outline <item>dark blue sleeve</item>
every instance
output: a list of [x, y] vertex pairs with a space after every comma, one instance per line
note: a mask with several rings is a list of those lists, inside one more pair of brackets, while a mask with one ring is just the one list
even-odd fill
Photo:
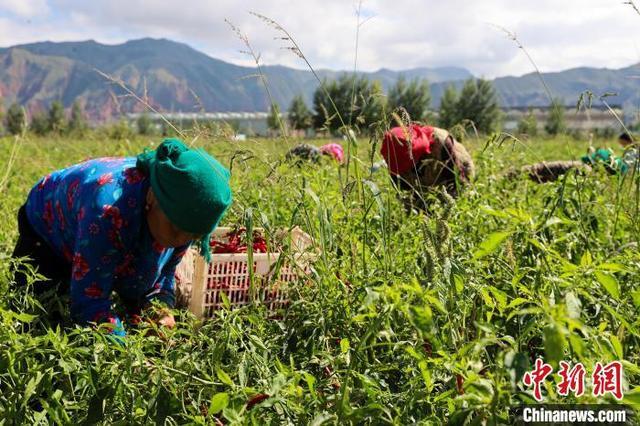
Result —
[[189, 247], [189, 245], [179, 247], [175, 248], [172, 256], [163, 268], [154, 290], [147, 295], [147, 300], [149, 301], [156, 300], [170, 307], [174, 307], [175, 303], [175, 271], [177, 266], [181, 261]]

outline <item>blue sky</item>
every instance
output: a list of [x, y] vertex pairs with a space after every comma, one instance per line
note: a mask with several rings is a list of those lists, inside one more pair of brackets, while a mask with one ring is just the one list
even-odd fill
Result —
[[[417, 0], [362, 0], [360, 17], [367, 20], [360, 28], [360, 42], [358, 52], [358, 69], [369, 70], [383, 68], [404, 69], [422, 66], [462, 66], [479, 76], [520, 75], [534, 70], [525, 55], [496, 25], [514, 31], [542, 71], [555, 71], [578, 66], [590, 66], [616, 68], [640, 62], [640, 48], [636, 41], [640, 33], [640, 16], [621, 0], [451, 0], [447, 1]], [[245, 32], [264, 63], [303, 67], [300, 59], [282, 47], [276, 32], [248, 12], [255, 11], [275, 19], [292, 33], [313, 65], [319, 68], [353, 69], [358, 0], [153, 0], [0, 0], [0, 46], [46, 40], [61, 41], [93, 39], [103, 43], [114, 44], [141, 37], [162, 37], [186, 43], [210, 55], [233, 63], [249, 65], [252, 61], [240, 52], [243, 46], [223, 20], [228, 19]]]

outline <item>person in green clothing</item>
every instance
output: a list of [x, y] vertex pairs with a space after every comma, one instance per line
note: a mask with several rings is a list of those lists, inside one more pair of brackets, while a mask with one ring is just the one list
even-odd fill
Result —
[[591, 148], [588, 154], [580, 158], [582, 163], [591, 166], [602, 165], [608, 173], [613, 175], [619, 172], [624, 174], [628, 168], [621, 157], [616, 157], [613, 150], [604, 148], [595, 149]]
[[622, 158], [622, 161], [626, 167], [625, 172], [629, 169], [635, 170], [637, 172], [640, 167], [640, 156], [639, 147], [630, 134], [625, 132], [620, 135], [618, 141], [624, 148], [624, 154]]
[[527, 174], [530, 179], [539, 183], [554, 181], [571, 170], [577, 170], [583, 172], [589, 172], [593, 167], [602, 166], [610, 174], [619, 174], [624, 175], [631, 169], [637, 168], [640, 169], [638, 148], [634, 144], [632, 136], [626, 132], [619, 135], [618, 142], [625, 150], [623, 157], [616, 157], [612, 149], [602, 148], [595, 149], [590, 147], [589, 152], [579, 160], [556, 161], [542, 162], [531, 165], [524, 166], [519, 170], [510, 172], [508, 176], [513, 178], [521, 174]]

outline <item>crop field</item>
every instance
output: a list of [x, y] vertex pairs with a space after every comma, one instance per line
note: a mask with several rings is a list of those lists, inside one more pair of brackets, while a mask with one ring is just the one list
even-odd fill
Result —
[[[600, 169], [585, 175], [570, 173], [556, 182], [544, 184], [503, 177], [510, 168], [545, 160], [575, 159], [584, 154], [589, 143], [568, 138], [538, 139], [522, 142], [472, 139], [468, 142], [478, 171], [474, 183], [457, 200], [435, 200], [429, 213], [406, 213], [385, 169], [373, 170], [372, 165], [380, 160], [379, 145], [364, 138], [351, 146], [348, 164], [342, 166], [325, 159], [321, 163], [296, 166], [283, 161], [285, 152], [296, 142], [279, 139], [238, 142], [201, 137], [194, 144], [205, 148], [232, 169], [233, 206], [221, 225], [251, 223], [269, 229], [297, 225], [313, 237], [321, 253], [306, 281], [296, 283], [289, 306], [274, 316], [258, 303], [234, 310], [220, 309], [212, 320], [199, 321], [186, 311], [177, 311], [177, 327], [162, 331], [151, 325], [129, 326], [125, 344], [114, 343], [105, 329], [69, 325], [51, 330], [42, 320], [42, 311], [27, 290], [11, 287], [10, 255], [17, 237], [16, 213], [32, 185], [46, 173], [91, 157], [137, 155], [143, 148], [156, 146], [161, 137], [110, 140], [95, 133], [83, 138], [0, 138], [0, 313], [0, 425], [21, 424], [417, 424], [509, 424], [509, 408], [536, 400], [521, 379], [539, 356], [555, 368], [542, 390], [546, 403], [616, 402], [612, 396], [594, 397], [589, 386], [582, 397], [558, 395], [558, 362], [583, 363], [589, 376], [597, 362], [621, 361], [624, 369], [623, 403], [640, 409], [640, 219], [640, 183], [632, 176], [610, 176]], [[613, 141], [595, 141], [618, 150]]]

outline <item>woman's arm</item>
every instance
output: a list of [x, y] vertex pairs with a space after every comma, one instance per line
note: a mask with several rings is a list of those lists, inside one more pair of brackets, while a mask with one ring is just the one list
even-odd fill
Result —
[[[175, 304], [175, 271], [177, 266], [180, 262], [188, 249], [189, 245], [176, 248], [171, 258], [164, 266], [161, 274], [152, 291], [146, 295], [147, 301], [151, 302], [155, 300], [165, 305], [169, 308], [173, 308]], [[162, 309], [157, 314], [155, 321], [159, 324], [172, 329], [175, 325], [175, 321], [172, 313], [167, 309]]]
[[150, 302], [154, 300], [158, 301], [172, 308], [175, 304], [175, 271], [178, 264], [179, 264], [190, 245], [187, 245], [175, 248], [172, 256], [166, 264], [165, 264], [153, 290], [147, 294], [146, 299]]

